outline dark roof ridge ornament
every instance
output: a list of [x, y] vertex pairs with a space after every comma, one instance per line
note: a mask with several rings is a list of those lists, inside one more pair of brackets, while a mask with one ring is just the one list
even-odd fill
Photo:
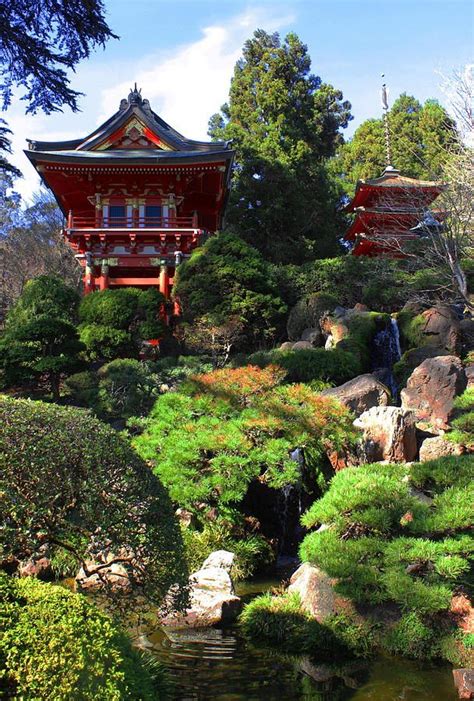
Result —
[[149, 100], [142, 98], [141, 92], [141, 88], [139, 89], [137, 88], [137, 84], [135, 81], [134, 88], [131, 88], [128, 97], [121, 100], [119, 108], [119, 111], [124, 111], [130, 106], [140, 106], [147, 112], [151, 113], [151, 109], [150, 105]]

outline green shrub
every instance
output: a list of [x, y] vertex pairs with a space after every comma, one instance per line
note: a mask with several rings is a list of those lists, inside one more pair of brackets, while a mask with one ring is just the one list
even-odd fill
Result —
[[437, 656], [436, 635], [433, 629], [424, 624], [419, 615], [415, 613], [408, 613], [403, 615], [399, 622], [389, 629], [383, 640], [385, 648], [392, 654], [405, 656], [417, 659], [424, 659]]
[[133, 359], [117, 359], [101, 367], [98, 372], [98, 397], [101, 415], [113, 417], [129, 417], [133, 415], [143, 415], [152, 405], [154, 400], [159, 393], [159, 377], [153, 372], [154, 368], [151, 363], [146, 363]]
[[83, 371], [72, 375], [65, 380], [64, 385], [65, 389], [70, 395], [74, 403], [78, 406], [86, 407], [96, 409], [98, 402], [98, 379], [97, 374], [93, 371]]
[[111, 359], [128, 355], [137, 355], [144, 340], [161, 337], [166, 330], [159, 317], [160, 309], [164, 302], [164, 297], [155, 288], [144, 291], [134, 288], [120, 288], [95, 292], [84, 296], [79, 306], [80, 336], [87, 349], [87, 356], [90, 360]]
[[350, 413], [335, 400], [320, 395], [304, 385], [278, 385], [285, 373], [273, 365], [263, 369], [253, 366], [222, 370], [194, 377], [191, 381], [180, 386], [179, 391], [165, 394], [158, 398], [150, 414], [142, 424], [145, 432], [133, 441], [140, 455], [151, 462], [175, 502], [194, 511], [200, 502], [219, 507], [243, 500], [251, 480], [259, 479], [275, 489], [301, 482], [300, 465], [290, 457], [295, 446], [304, 446], [307, 469], [316, 472], [326, 451], [342, 449], [354, 436]]
[[267, 567], [275, 560], [275, 555], [265, 538], [258, 534], [249, 534], [241, 527], [237, 528], [223, 518], [216, 522], [205, 523], [201, 531], [190, 527], [182, 529], [186, 558], [189, 571], [193, 572], [199, 569], [206, 558], [214, 551], [222, 549], [228, 550], [236, 554], [232, 569], [232, 580], [243, 580], [248, 579], [258, 571]]
[[174, 292], [179, 297], [183, 311], [183, 320], [192, 323], [199, 319], [206, 317], [218, 326], [230, 319], [236, 319], [244, 325], [241, 343], [251, 347], [258, 343], [271, 341], [277, 330], [283, 323], [286, 306], [280, 298], [279, 291], [271, 274], [269, 265], [255, 248], [244, 241], [241, 237], [228, 233], [222, 233], [211, 237], [178, 268]]
[[317, 380], [336, 384], [340, 384], [356, 376], [362, 372], [362, 366], [360, 360], [352, 353], [338, 348], [328, 351], [322, 348], [315, 349], [282, 351], [276, 350], [265, 352], [258, 352], [249, 356], [246, 362], [263, 368], [271, 364], [275, 364], [287, 371], [287, 382], [311, 382]]
[[463, 394], [458, 397], [454, 400], [453, 406], [455, 410], [455, 415], [451, 422], [451, 430], [447, 435], [448, 440], [457, 443], [468, 445], [474, 444], [474, 389], [466, 389]]
[[59, 701], [105, 701], [135, 700], [140, 701], [163, 699], [151, 676], [141, 661], [139, 653], [134, 650], [125, 634], [121, 632], [108, 616], [83, 597], [58, 586], [47, 584], [28, 578], [17, 580], [0, 573], [0, 688], [9, 698], [52, 699]]
[[[118, 555], [125, 549], [138, 553], [146, 562], [146, 568], [142, 568], [139, 561], [126, 557], [123, 564], [133, 581], [139, 580], [142, 591], [151, 598], [160, 602], [170, 586], [176, 582], [184, 584], [187, 580], [181, 537], [167, 493], [148, 467], [136, 454], [122, 436], [83, 410], [37, 402], [0, 398], [0, 518], [3, 527], [0, 536], [0, 554], [4, 557], [26, 558], [37, 552], [42, 545], [67, 550], [75, 556], [77, 562], [96, 558], [104, 551]], [[185, 595], [182, 588], [176, 594]]]
[[[307, 534], [300, 548], [300, 557], [323, 569], [328, 575], [337, 579], [336, 589], [354, 601], [371, 605], [383, 603], [396, 604], [404, 613], [403, 617], [382, 643], [390, 651], [416, 657], [432, 657], [435, 653], [430, 643], [443, 635], [447, 635], [452, 627], [449, 611], [452, 595], [459, 586], [472, 587], [472, 565], [474, 558], [474, 539], [471, 534], [474, 518], [474, 489], [472, 485], [474, 462], [470, 455], [463, 458], [449, 457], [408, 467], [401, 465], [370, 465], [343, 470], [334, 476], [324, 496], [314, 503], [303, 517], [302, 523], [310, 528], [325, 523], [328, 529]], [[433, 504], [429, 506], [411, 494], [411, 484], [434, 493]]]

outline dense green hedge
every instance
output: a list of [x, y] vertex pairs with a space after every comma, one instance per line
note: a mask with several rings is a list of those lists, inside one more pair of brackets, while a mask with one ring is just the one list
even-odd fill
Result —
[[337, 348], [327, 351], [322, 348], [282, 351], [278, 350], [257, 352], [249, 356], [246, 360], [249, 364], [256, 365], [262, 368], [274, 363], [287, 371], [287, 382], [309, 382], [318, 380], [335, 384], [341, 384], [363, 372], [363, 366], [361, 361], [354, 353]]
[[[141, 557], [124, 564], [131, 578], [139, 581], [145, 593], [159, 601], [173, 583], [186, 581], [182, 542], [169, 497], [158, 479], [118, 433], [95, 418], [87, 411], [37, 402], [0, 397], [0, 519], [3, 527], [0, 533], [0, 556], [23, 559], [35, 553], [43, 546], [68, 551], [79, 561], [93, 558], [103, 551], [118, 555], [125, 547], [128, 553], [139, 553]], [[144, 560], [147, 567], [140, 568]]]
[[134, 650], [125, 634], [113, 623], [111, 619], [83, 597], [56, 585], [46, 584], [30, 578], [18, 580], [0, 573], [0, 697], [21, 699], [52, 699], [60, 701], [158, 701], [165, 698], [160, 692], [154, 677], [142, 662], [140, 654]]

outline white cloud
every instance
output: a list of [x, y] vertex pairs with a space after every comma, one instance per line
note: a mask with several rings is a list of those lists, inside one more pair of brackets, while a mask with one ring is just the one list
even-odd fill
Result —
[[[295, 20], [291, 14], [284, 15], [268, 8], [255, 8], [224, 21], [202, 28], [201, 35], [196, 41], [180, 46], [166, 54], [150, 53], [131, 63], [124, 60], [106, 63], [95, 59], [79, 66], [73, 87], [88, 94], [81, 102], [82, 113], [70, 114], [25, 116], [22, 112], [23, 104], [19, 101], [6, 115], [13, 133], [14, 156], [10, 160], [22, 170], [24, 179], [17, 181], [16, 188], [27, 200], [38, 185], [38, 179], [22, 152], [26, 138], [50, 140], [69, 139], [85, 135], [112, 115], [117, 109], [121, 98], [126, 97], [132, 85], [136, 83], [155, 111], [174, 127], [189, 138], [206, 139], [208, 118], [227, 100], [230, 81], [235, 63], [241, 54], [242, 45], [258, 26], [271, 32], [287, 26]], [[110, 76], [121, 76], [120, 80], [112, 81]]]

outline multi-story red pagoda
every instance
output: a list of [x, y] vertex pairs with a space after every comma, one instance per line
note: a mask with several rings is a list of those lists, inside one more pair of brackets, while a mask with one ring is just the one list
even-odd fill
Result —
[[418, 237], [417, 226], [422, 233], [424, 221], [428, 227], [437, 223], [434, 214], [429, 213], [428, 209], [443, 189], [443, 184], [431, 181], [422, 181], [402, 176], [399, 171], [388, 165], [380, 178], [358, 181], [354, 197], [344, 210], [356, 215], [345, 236], [345, 240], [353, 244], [352, 255], [403, 257], [404, 244]]
[[64, 233], [84, 271], [84, 292], [124, 286], [157, 287], [169, 299], [177, 266], [207, 236], [220, 228], [228, 193], [233, 154], [227, 142], [201, 142], [186, 139], [157, 115], [135, 86], [114, 115], [87, 137], [70, 141], [50, 142], [28, 141], [29, 149], [25, 152], [45, 183], [53, 192], [66, 220]]

